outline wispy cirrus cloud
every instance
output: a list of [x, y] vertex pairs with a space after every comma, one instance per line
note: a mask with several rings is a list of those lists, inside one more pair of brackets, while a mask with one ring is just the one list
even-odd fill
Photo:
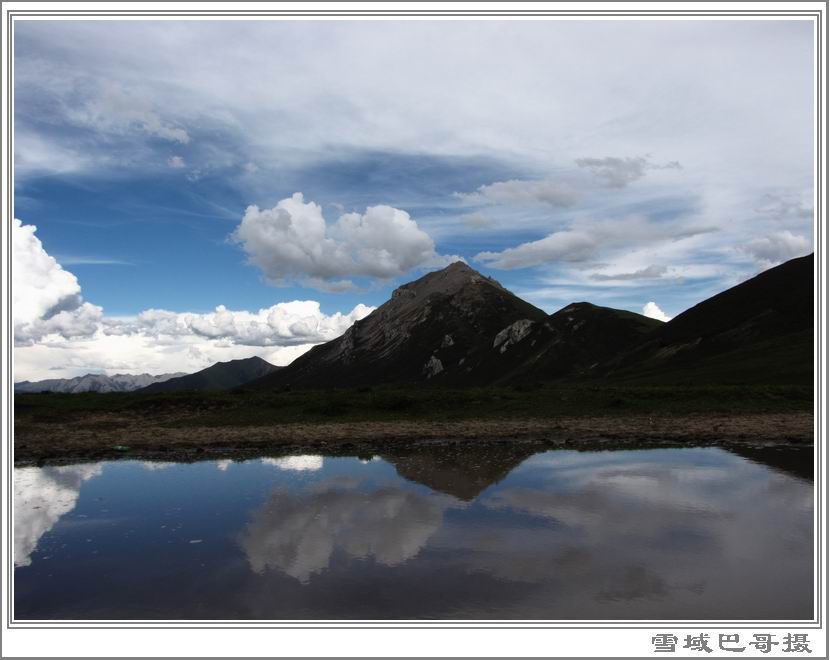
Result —
[[646, 156], [637, 156], [633, 157], [626, 157], [580, 158], [575, 161], [578, 167], [585, 168], [602, 181], [607, 186], [613, 188], [623, 188], [637, 180], [643, 178], [648, 170], [673, 169], [682, 169], [679, 161], [672, 161], [662, 164], [653, 163]]

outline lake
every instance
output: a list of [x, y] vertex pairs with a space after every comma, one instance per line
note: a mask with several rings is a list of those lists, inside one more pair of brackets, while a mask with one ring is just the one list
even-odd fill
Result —
[[540, 450], [518, 444], [496, 443], [477, 448], [435, 447], [364, 457], [299, 456], [178, 463], [119, 461], [14, 469], [14, 617], [18, 620], [90, 619], [139, 620], [244, 619], [291, 620], [348, 619], [636, 620], [643, 619], [809, 619], [813, 617], [813, 448], [676, 448], [596, 451]]

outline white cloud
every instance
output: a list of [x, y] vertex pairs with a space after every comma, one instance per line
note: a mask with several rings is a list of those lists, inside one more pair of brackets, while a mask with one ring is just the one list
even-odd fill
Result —
[[654, 301], [649, 301], [643, 308], [642, 312], [644, 316], [666, 322], [670, 321], [671, 317], [667, 316]]
[[350, 282], [339, 278], [358, 276], [389, 278], [401, 275], [414, 268], [428, 266], [440, 260], [432, 240], [405, 211], [386, 206], [369, 206], [364, 214], [345, 213], [332, 225], [327, 225], [320, 206], [313, 202], [305, 202], [302, 193], [295, 193], [292, 197], [281, 200], [274, 208], [261, 210], [258, 206], [248, 206], [241, 222], [232, 235], [233, 239], [242, 245], [250, 263], [259, 268], [268, 282], [280, 286], [293, 279], [300, 279], [305, 283], [319, 288], [332, 284], [337, 291], [349, 286]]
[[14, 333], [16, 344], [26, 344], [50, 334], [57, 334], [67, 337], [89, 336], [95, 332], [101, 319], [101, 308], [82, 301], [81, 288], [75, 276], [61, 267], [44, 249], [41, 242], [35, 235], [36, 227], [32, 225], [24, 225], [21, 220], [14, 218], [12, 228], [12, 242]]
[[41, 319], [47, 318], [58, 310], [76, 309], [81, 303], [80, 293], [81, 289], [76, 277], [71, 273], [63, 269], [44, 249], [41, 242], [35, 235], [37, 228], [33, 225], [23, 225], [22, 221], [15, 218], [12, 225], [13, 304], [15, 315], [15, 326], [28, 324]]
[[780, 231], [761, 238], [752, 239], [739, 248], [752, 256], [761, 264], [767, 267], [781, 263], [792, 258], [808, 254], [812, 249], [812, 242], [802, 236], [794, 234], [789, 231]]
[[226, 339], [213, 340], [196, 335], [156, 336], [141, 333], [120, 335], [96, 334], [90, 337], [67, 339], [56, 335], [47, 337], [31, 345], [14, 347], [14, 381], [28, 380], [32, 381], [50, 378], [69, 378], [90, 373], [158, 374], [176, 372], [194, 373], [217, 362], [258, 356], [271, 363], [280, 366], [286, 365], [313, 347], [314, 343], [281, 346], [255, 347], [238, 344]]
[[186, 164], [182, 156], [175, 155], [168, 158], [168, 166], [174, 169], [178, 169], [185, 168]]
[[319, 302], [308, 300], [277, 303], [255, 313], [245, 311], [231, 311], [220, 304], [213, 313], [181, 313], [152, 309], [141, 312], [134, 322], [109, 321], [102, 330], [107, 334], [141, 333], [152, 337], [193, 335], [213, 339], [226, 339], [246, 346], [283, 346], [326, 341], [340, 336], [356, 321], [368, 315], [375, 309], [359, 303], [349, 314], [336, 313], [328, 316], [322, 313]]
[[616, 219], [598, 220], [583, 218], [575, 222], [567, 229], [555, 232], [539, 240], [528, 242], [497, 252], [488, 251], [479, 253], [474, 259], [494, 268], [505, 269], [523, 268], [556, 262], [584, 262], [597, 258], [601, 251], [605, 256], [612, 250], [631, 249], [645, 244], [677, 241], [712, 232], [715, 228], [688, 223], [652, 221], [643, 216], [634, 215]]
[[475, 260], [484, 262], [490, 267], [502, 269], [509, 269], [520, 268], [538, 265], [542, 263], [554, 261], [574, 262], [583, 261], [594, 255], [597, 249], [597, 243], [593, 237], [586, 232], [569, 230], [554, 233], [542, 239], [522, 244], [513, 248], [508, 248], [500, 252], [483, 252], [476, 255]]
[[538, 180], [515, 180], [501, 181], [481, 186], [473, 193], [461, 193], [457, 195], [463, 199], [473, 202], [486, 202], [509, 205], [545, 205], [556, 208], [563, 208], [572, 206], [578, 201], [578, 192], [571, 183], [554, 179]]

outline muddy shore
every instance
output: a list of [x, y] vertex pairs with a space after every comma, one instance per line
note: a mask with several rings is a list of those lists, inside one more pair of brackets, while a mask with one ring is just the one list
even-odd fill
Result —
[[57, 424], [28, 424], [15, 430], [14, 465], [69, 463], [87, 460], [126, 459], [189, 461], [207, 458], [249, 458], [254, 456], [305, 453], [369, 454], [391, 449], [422, 445], [497, 442], [531, 442], [543, 447], [646, 446], [687, 446], [745, 444], [811, 444], [813, 440], [813, 415], [804, 411], [771, 414], [586, 417], [539, 419], [470, 420], [446, 422], [430, 421], [298, 423], [267, 426], [242, 426], [171, 428], [136, 419], [107, 420], [109, 428], [105, 429]]

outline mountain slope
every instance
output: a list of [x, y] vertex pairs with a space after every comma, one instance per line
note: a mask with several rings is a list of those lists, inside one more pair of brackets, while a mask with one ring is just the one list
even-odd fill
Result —
[[482, 275], [462, 262], [456, 262], [440, 271], [430, 273], [395, 290], [391, 298], [368, 316], [357, 322], [341, 337], [315, 347], [278, 372], [271, 374], [251, 385], [264, 388], [290, 385], [304, 387], [343, 387], [398, 383], [442, 382], [450, 384], [467, 384], [475, 377], [479, 367], [485, 367], [491, 359], [493, 340], [499, 332], [518, 321], [544, 321], [548, 316], [541, 310], [515, 296], [495, 281]]
[[495, 339], [490, 372], [496, 382], [521, 382], [557, 379], [592, 375], [598, 365], [624, 350], [641, 343], [644, 339], [664, 325], [663, 322], [628, 311], [597, 306], [584, 301], [571, 304], [549, 316], [546, 320], [529, 324], [520, 324]]
[[812, 254], [779, 265], [698, 304], [674, 318], [637, 347], [621, 354], [603, 366], [603, 373], [614, 378], [665, 383], [690, 382], [712, 383], [811, 384], [813, 377], [814, 304], [813, 293], [813, 258]]
[[99, 392], [100, 393], [133, 391], [153, 384], [163, 382], [186, 374], [182, 372], [157, 375], [143, 374], [136, 375], [124, 374], [117, 374], [110, 376], [99, 374], [90, 374], [68, 379], [50, 379], [33, 382], [25, 381], [14, 384], [14, 391], [22, 393], [54, 392], [65, 393]]
[[145, 393], [195, 390], [213, 390], [230, 389], [244, 384], [281, 369], [258, 357], [250, 358], [219, 362], [201, 371], [145, 387], [140, 391]]

